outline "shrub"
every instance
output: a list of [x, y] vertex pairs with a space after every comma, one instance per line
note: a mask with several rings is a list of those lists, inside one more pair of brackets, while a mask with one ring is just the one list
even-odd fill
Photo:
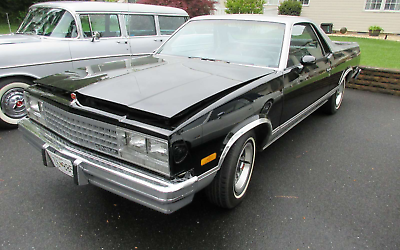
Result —
[[294, 0], [284, 0], [286, 1], [282, 2], [278, 8], [279, 12], [278, 11], [279, 15], [287, 15], [296, 16], [300, 16], [302, 8], [302, 6], [301, 2]]
[[371, 26], [370, 25], [369, 30], [373, 31], [377, 30], [375, 31], [384, 31], [382, 30], [384, 29], [379, 26]]
[[227, 9], [224, 11], [228, 14], [262, 14], [263, 12], [263, 4], [265, 4], [265, 0], [227, 0], [226, 4], [225, 4]]
[[347, 32], [347, 28], [346, 27], [342, 27], [340, 30], [341, 35], [342, 34], [345, 34]]

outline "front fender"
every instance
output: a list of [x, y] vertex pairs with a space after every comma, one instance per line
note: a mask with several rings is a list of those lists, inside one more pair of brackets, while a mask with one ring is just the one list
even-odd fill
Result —
[[230, 149], [239, 138], [251, 130], [258, 128], [260, 129], [256, 133], [258, 144], [260, 144], [266, 140], [270, 136], [272, 132], [272, 124], [270, 120], [266, 117], [259, 115], [254, 116], [250, 117], [245, 120], [237, 125], [228, 133], [223, 142], [223, 149], [218, 164], [218, 169], [221, 168], [223, 162]]

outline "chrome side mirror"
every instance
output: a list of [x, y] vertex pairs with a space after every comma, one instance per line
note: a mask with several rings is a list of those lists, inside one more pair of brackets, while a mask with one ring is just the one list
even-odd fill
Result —
[[306, 55], [302, 57], [301, 60], [301, 64], [304, 65], [312, 65], [316, 64], [316, 58], [313, 56], [310, 55]]
[[100, 39], [100, 33], [96, 31], [95, 30], [92, 34], [92, 38], [91, 42], [93, 42]]

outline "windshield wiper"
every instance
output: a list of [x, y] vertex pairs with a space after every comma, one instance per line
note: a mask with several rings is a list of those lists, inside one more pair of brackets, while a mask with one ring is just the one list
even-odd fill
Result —
[[231, 62], [217, 59], [215, 59], [202, 57], [190, 56], [187, 58], [192, 59], [198, 59], [206, 61], [210, 61], [215, 62], [215, 61], [219, 62], [217, 61], [222, 62], [229, 63]]

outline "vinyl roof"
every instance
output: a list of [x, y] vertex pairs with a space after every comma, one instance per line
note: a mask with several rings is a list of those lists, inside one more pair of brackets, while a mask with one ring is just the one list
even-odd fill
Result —
[[60, 8], [65, 9], [71, 12], [123, 12], [146, 13], [174, 14], [179, 15], [188, 15], [184, 10], [177, 8], [162, 6], [157, 6], [144, 4], [124, 3], [97, 2], [60, 1], [58, 2], [46, 2], [35, 4], [31, 7], [43, 7]]

